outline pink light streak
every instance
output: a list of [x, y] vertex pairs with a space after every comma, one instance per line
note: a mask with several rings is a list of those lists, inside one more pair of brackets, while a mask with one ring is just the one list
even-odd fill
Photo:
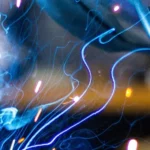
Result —
[[39, 117], [40, 116], [42, 112], [42, 108], [41, 107], [38, 111], [37, 115], [35, 117], [34, 122], [37, 122]]

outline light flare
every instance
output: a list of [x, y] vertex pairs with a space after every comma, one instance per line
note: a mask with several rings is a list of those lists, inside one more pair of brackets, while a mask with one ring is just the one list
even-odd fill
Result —
[[22, 0], [16, 0], [16, 6], [18, 9], [21, 5]]
[[118, 12], [120, 9], [120, 5], [116, 4], [115, 6], [114, 4], [113, 10], [114, 12]]
[[133, 139], [132, 139], [128, 142], [127, 149], [128, 150], [137, 150], [138, 146], [138, 144], [137, 140]]
[[74, 102], [78, 102], [80, 99], [80, 97], [79, 96], [75, 96], [73, 99]]

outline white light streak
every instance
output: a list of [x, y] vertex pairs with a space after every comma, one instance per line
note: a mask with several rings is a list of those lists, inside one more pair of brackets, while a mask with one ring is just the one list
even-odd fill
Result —
[[13, 150], [15, 143], [15, 138], [12, 142], [10, 149], [11, 150]]
[[42, 82], [43, 81], [38, 81], [38, 82], [35, 89], [35, 93], [37, 93], [39, 90], [41, 86]]

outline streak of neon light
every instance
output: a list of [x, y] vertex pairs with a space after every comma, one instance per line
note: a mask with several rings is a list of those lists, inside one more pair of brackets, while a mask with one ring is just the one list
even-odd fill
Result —
[[42, 110], [42, 109], [41, 107], [38, 111], [37, 115], [35, 117], [34, 122], [37, 122], [38, 119], [41, 114]]
[[71, 100], [63, 103], [63, 105], [65, 105], [71, 103], [73, 99], [73, 102], [77, 102], [81, 99], [80, 98], [79, 96], [75, 96], [74, 98], [70, 97]]
[[[150, 16], [150, 10], [149, 12], [145, 14], [141, 17], [139, 21], [136, 22], [127, 28], [118, 33], [109, 39], [105, 41], [102, 41], [102, 38], [99, 38], [99, 42], [102, 44], [106, 44], [110, 42], [117, 37], [127, 31], [131, 29], [137, 25], [144, 20], [145, 20], [145, 19], [149, 14]], [[149, 30], [149, 32], [150, 32], [150, 31]]]
[[[126, 31], [130, 29], [136, 25], [140, 22], [142, 22], [140, 21], [144, 18], [140, 18], [142, 19], [140, 20], [134, 24], [130, 27], [124, 30], [118, 34], [114, 36], [109, 40], [108, 40], [105, 42], [104, 43], [101, 39], [99, 40], [101, 44], [105, 44], [109, 42], [119, 35]], [[77, 123], [73, 126], [72, 126], [69, 128], [56, 135], [51, 142], [52, 143], [61, 135], [68, 131], [77, 125], [79, 124]], [[26, 146], [27, 149], [32, 148], [33, 147], [28, 147], [28, 148]], [[147, 13], [144, 17], [148, 15], [150, 13]], [[32, 146], [34, 147], [38, 146], [36, 145]], [[61, 114], [56, 118], [57, 119]], [[82, 123], [82, 119], [81, 122], [79, 123]], [[85, 118], [84, 122], [86, 120]], [[48, 143], [49, 145], [51, 144], [49, 143]], [[51, 122], [53, 121], [52, 119]], [[40, 146], [42, 146], [41, 144]], [[139, 49], [139, 51], [140, 51], [140, 50]], [[142, 51], [142, 50], [141, 49], [141, 51]], [[83, 59], [83, 61], [84, 61], [84, 60]], [[54, 118], [54, 120], [55, 120], [55, 119]], [[43, 128], [44, 128], [44, 127], [43, 126]], [[32, 140], [31, 139], [31, 141], [32, 141]]]
[[66, 101], [68, 102], [63, 102], [63, 105], [66, 105], [72, 102], [73, 101]]
[[11, 144], [10, 150], [13, 150], [15, 143], [15, 139], [14, 139]]
[[136, 0], [134, 1], [130, 0], [131, 2], [131, 4], [132, 2], [135, 7], [138, 14], [141, 20], [142, 17], [141, 23], [142, 22], [144, 28], [147, 34], [150, 36], [150, 21], [149, 23], [150, 16], [149, 15], [147, 16], [144, 15], [147, 14], [149, 11], [147, 7], [145, 6], [144, 5], [141, 1], [142, 0]]
[[[67, 95], [61, 98], [62, 98], [55, 102], [52, 102], [52, 103], [46, 105], [46, 108], [47, 106], [51, 106], [51, 105], [57, 104], [58, 102], [61, 102], [68, 98], [70, 95], [72, 95], [74, 91], [78, 87], [78, 84], [77, 87], [74, 87], [74, 84], [73, 83], [71, 83], [73, 88]], [[29, 138], [32, 132], [36, 129], [37, 126], [40, 124], [40, 120], [39, 123], [38, 123], [34, 127], [31, 133], [31, 132], [28, 134], [28, 136], [26, 137], [26, 141]], [[58, 105], [53, 111], [57, 110], [58, 107], [60, 106]], [[45, 105], [43, 106], [41, 105], [41, 106], [43, 109], [45, 108]], [[17, 149], [20, 150], [21, 148], [20, 147], [21, 147], [21, 144], [20, 147]], [[44, 121], [44, 118], [43, 118]], [[79, 83], [78, 83], [79, 84]], [[50, 113], [51, 114], [51, 113]], [[42, 122], [42, 121], [41, 121]]]
[[38, 81], [38, 82], [34, 91], [36, 92], [34, 93], [38, 93], [38, 92], [42, 84], [42, 81]]

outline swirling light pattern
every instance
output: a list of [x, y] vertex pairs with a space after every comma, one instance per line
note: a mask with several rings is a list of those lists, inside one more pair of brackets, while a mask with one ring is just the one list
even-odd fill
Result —
[[[61, 149], [71, 150], [76, 149], [90, 150], [93, 149], [117, 149], [121, 145], [125, 143], [133, 126], [134, 126], [136, 122], [142, 119], [143, 117], [137, 119], [132, 122], [125, 120], [129, 124], [130, 128], [124, 139], [112, 145], [110, 141], [105, 141], [101, 136], [119, 123], [123, 117], [123, 113], [125, 105], [124, 103], [119, 120], [110, 125], [97, 134], [88, 128], [76, 131], [83, 124], [105, 111], [109, 105], [113, 100], [118, 89], [121, 88], [118, 83], [117, 69], [118, 70], [120, 64], [127, 62], [129, 58], [138, 53], [141, 52], [145, 53], [150, 51], [150, 48], [146, 46], [143, 48], [136, 48], [116, 59], [111, 65], [109, 72], [109, 80], [104, 86], [108, 92], [107, 97], [101, 105], [96, 104], [96, 109], [93, 111], [85, 115], [82, 111], [92, 107], [96, 102], [92, 96], [91, 101], [86, 100], [88, 95], [91, 91], [105, 96], [102, 90], [97, 92], [93, 85], [95, 84], [95, 79], [94, 70], [91, 64], [90, 57], [88, 51], [91, 46], [97, 46], [100, 50], [113, 42], [118, 40], [119, 37], [128, 32], [141, 23], [143, 24], [146, 34], [150, 35], [148, 18], [150, 13], [140, 1], [128, 1], [135, 9], [139, 17], [134, 23], [126, 28], [119, 29], [114, 25], [104, 30], [102, 24], [99, 24], [100, 27], [95, 26], [98, 21], [95, 21], [99, 15], [91, 16], [98, 11], [97, 6], [95, 10], [89, 10], [86, 16], [87, 20], [87, 24], [85, 24], [84, 37], [81, 41], [76, 38], [73, 40], [68, 39], [67, 35], [71, 36], [66, 30], [58, 36], [57, 33], [52, 39], [41, 44], [43, 41], [37, 41], [40, 39], [38, 22], [44, 11], [49, 9], [46, 0], [43, 5], [42, 0], [24, 2], [20, 0], [17, 0], [15, 5], [13, 1], [9, 2], [8, 10], [12, 10], [16, 4], [17, 9], [16, 12], [19, 11], [16, 19], [9, 16], [9, 14], [1, 12], [1, 29], [2, 41], [6, 41], [6, 45], [2, 42], [0, 50], [0, 88], [1, 86], [0, 97], [1, 104], [0, 111], [0, 124], [1, 134], [5, 134], [5, 137], [1, 137], [0, 145], [0, 149], [20, 150], [35, 149], [43, 148], [47, 149], [51, 148], [52, 150]], [[110, 9], [109, 13], [119, 13], [119, 10], [123, 8], [121, 3], [114, 3], [114, 1], [108, 5]], [[133, 139], [128, 142], [127, 150], [137, 150], [137, 141]], [[38, 16], [30, 17], [28, 13], [35, 14], [31, 11], [37, 3], [40, 5], [40, 10]], [[131, 98], [133, 89], [128, 85], [124, 91], [124, 98]], [[69, 6], [81, 4], [81, 6], [86, 10], [84, 3], [79, 0], [74, 0]], [[93, 146], [89, 141], [95, 138], [98, 142], [98, 146]], [[61, 17], [53, 7], [53, 12], [58, 18]], [[96, 29], [95, 34], [90, 28], [93, 24]], [[42, 54], [47, 55], [49, 61], [46, 61], [46, 57], [41, 59]], [[46, 69], [40, 64], [42, 59], [46, 65]], [[129, 79], [128, 84], [130, 84], [132, 77], [136, 74], [135, 71]], [[80, 50], [76, 56], [74, 56], [76, 49]], [[95, 1], [94, 5], [99, 6], [99, 1]], [[70, 25], [64, 24], [65, 28], [70, 28]], [[100, 28], [101, 32], [97, 34], [97, 28]], [[77, 34], [72, 29], [71, 27], [72, 34]], [[93, 54], [95, 53], [95, 49], [91, 49]], [[98, 73], [102, 74], [101, 68]], [[90, 16], [94, 17], [89, 21]], [[73, 60], [73, 65], [69, 66]], [[23, 7], [23, 3], [25, 3], [25, 8]], [[27, 83], [31, 85], [26, 87]], [[104, 21], [108, 22], [104, 17]], [[99, 75], [100, 79], [103, 75]], [[74, 22], [74, 17], [71, 18]], [[34, 37], [32, 32], [35, 32]], [[44, 52], [48, 49], [49, 52]], [[111, 10], [113, 7], [113, 12]]]

